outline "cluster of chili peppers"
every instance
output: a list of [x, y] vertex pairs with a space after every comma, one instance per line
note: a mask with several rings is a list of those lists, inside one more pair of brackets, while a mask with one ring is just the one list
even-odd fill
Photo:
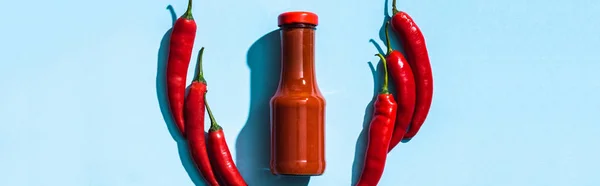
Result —
[[[377, 185], [383, 173], [388, 153], [403, 140], [410, 140], [416, 135], [423, 124], [429, 112], [433, 94], [433, 76], [424, 36], [415, 22], [406, 12], [398, 11], [396, 7], [396, 0], [393, 0], [392, 7], [393, 15], [390, 21], [386, 23], [385, 28], [386, 42], [388, 47], [386, 56], [377, 53], [383, 63], [385, 76], [382, 89], [375, 100], [373, 116], [369, 126], [368, 139], [362, 172], [357, 185], [362, 186], [373, 186]], [[402, 41], [402, 46], [406, 53], [406, 57], [400, 52], [391, 48], [388, 31], [390, 23], [398, 38]], [[392, 93], [388, 89], [388, 70], [396, 89], [397, 103]]]
[[[167, 91], [170, 109], [176, 124], [182, 136], [186, 138], [188, 142], [191, 156], [197, 168], [208, 184], [212, 186], [226, 185], [237, 186], [248, 186], [239, 172], [233, 160], [226, 141], [222, 127], [218, 125], [211, 110], [206, 101], [207, 85], [203, 72], [202, 65], [202, 58], [204, 51], [204, 46], [200, 49], [197, 62], [198, 74], [193, 80], [190, 86], [187, 98], [185, 96], [186, 82], [186, 78], [193, 48], [197, 27], [191, 12], [192, 0], [189, 0], [188, 7], [185, 13], [177, 20], [172, 29], [172, 33], [170, 37], [169, 54], [167, 64]], [[207, 138], [205, 138], [204, 122], [206, 110], [210, 118], [211, 124]]]

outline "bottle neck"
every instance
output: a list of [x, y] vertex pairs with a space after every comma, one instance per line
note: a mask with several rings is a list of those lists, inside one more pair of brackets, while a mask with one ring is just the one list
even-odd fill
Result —
[[284, 89], [289, 91], [298, 92], [314, 91], [316, 87], [315, 76], [315, 58], [314, 54], [315, 52], [314, 48], [315, 36], [315, 26], [302, 24], [293, 24], [291, 25], [283, 25], [280, 31], [281, 37], [281, 70], [280, 89]]

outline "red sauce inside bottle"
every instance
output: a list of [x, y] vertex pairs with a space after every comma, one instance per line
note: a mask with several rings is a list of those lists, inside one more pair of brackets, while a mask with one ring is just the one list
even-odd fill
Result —
[[[305, 12], [289, 12], [280, 15], [281, 55], [281, 74], [278, 89], [271, 101], [271, 170], [273, 174], [282, 175], [310, 176], [323, 174], [325, 167], [325, 100], [316, 83], [314, 50], [316, 23], [316, 15]], [[294, 22], [293, 16], [300, 16], [300, 21]], [[314, 20], [307, 19], [306, 15], [314, 16]], [[298, 15], [289, 15], [294, 13]]]

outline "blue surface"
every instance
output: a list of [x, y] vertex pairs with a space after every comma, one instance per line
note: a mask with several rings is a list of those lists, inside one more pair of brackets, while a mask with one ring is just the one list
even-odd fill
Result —
[[[590, 186], [600, 184], [599, 118], [600, 66], [600, 26], [597, 22], [600, 4], [594, 1], [575, 0], [485, 1], [398, 1], [398, 7], [412, 15], [425, 34], [434, 70], [435, 90], [431, 113], [419, 134], [410, 142], [401, 144], [390, 154], [380, 186], [428, 186]], [[114, 186], [193, 185], [202, 181], [189, 162], [184, 143], [171, 133], [161, 111], [162, 96], [160, 78], [164, 63], [164, 36], [172, 24], [172, 17], [167, 7], [170, 3], [178, 17], [185, 11], [187, 1], [106, 0], [102, 1], [61, 0], [51, 1], [13, 1], [4, 1], [0, 17], [3, 27], [0, 31], [0, 124], [0, 185]], [[349, 185], [355, 180], [364, 140], [365, 111], [373, 95], [375, 82], [368, 63], [378, 64], [376, 44], [385, 47], [380, 34], [387, 10], [383, 1], [258, 0], [246, 1], [199, 1], [194, 2], [194, 15], [199, 25], [193, 60], [201, 46], [205, 46], [204, 67], [209, 86], [208, 98], [219, 122], [224, 127], [229, 145], [241, 172], [250, 185], [313, 185]], [[275, 32], [277, 14], [292, 10], [309, 10], [321, 16], [317, 32], [317, 69], [318, 83], [327, 101], [327, 168], [325, 175], [308, 179], [277, 178], [268, 174], [268, 100], [276, 83], [278, 36]]]

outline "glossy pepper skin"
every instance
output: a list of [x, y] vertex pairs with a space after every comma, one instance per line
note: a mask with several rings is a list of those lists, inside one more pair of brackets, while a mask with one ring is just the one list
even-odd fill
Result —
[[389, 146], [388, 151], [390, 151], [401, 142], [411, 122], [415, 108], [416, 92], [415, 81], [411, 67], [402, 53], [391, 48], [388, 30], [389, 30], [389, 23], [387, 21], [385, 31], [386, 39], [388, 50], [386, 57], [387, 65], [389, 72], [389, 74], [396, 89], [396, 99], [398, 104], [396, 120], [393, 134]]
[[389, 92], [387, 84], [387, 70], [385, 58], [380, 53], [378, 55], [384, 63], [385, 75], [385, 79], [383, 87], [376, 100], [375, 99], [373, 117], [370, 123], [369, 127], [367, 147], [364, 159], [363, 167], [357, 186], [376, 186], [380, 180], [383, 173], [386, 162], [390, 140], [392, 136], [397, 112], [397, 104], [392, 94]]
[[198, 74], [192, 82], [189, 91], [184, 107], [185, 125], [186, 129], [185, 129], [191, 156], [199, 172], [210, 186], [218, 186], [219, 184], [210, 163], [206, 145], [204, 125], [205, 119], [205, 106], [204, 101], [207, 90], [207, 85], [203, 76], [202, 63], [202, 59], [204, 47], [199, 51], [198, 62]]
[[177, 19], [172, 29], [172, 32], [170, 38], [166, 78], [167, 82], [167, 94], [170, 110], [176, 124], [181, 134], [185, 136], [184, 118], [183, 114], [186, 84], [186, 80], [188, 68], [190, 61], [196, 33], [197, 26], [194, 20], [191, 12], [192, 0], [190, 0], [186, 12], [181, 17]]
[[215, 170], [216, 174], [222, 180], [222, 185], [231, 186], [247, 186], [247, 184], [244, 180], [237, 168], [234, 162], [230, 153], [229, 148], [226, 141], [222, 127], [219, 125], [217, 123], [208, 104], [205, 98], [205, 103], [211, 122], [211, 126], [209, 130], [208, 137], [208, 149], [211, 159], [212, 166]]
[[404, 137], [404, 140], [410, 140], [416, 135], [425, 121], [429, 113], [433, 95], [433, 76], [429, 57], [424, 37], [420, 29], [411, 17], [405, 12], [399, 11], [396, 9], [395, 0], [393, 2], [393, 15], [391, 19], [391, 25], [396, 34], [403, 42], [403, 46], [407, 55], [407, 57], [414, 74], [416, 85], [416, 92], [417, 92], [415, 108], [410, 126]]

